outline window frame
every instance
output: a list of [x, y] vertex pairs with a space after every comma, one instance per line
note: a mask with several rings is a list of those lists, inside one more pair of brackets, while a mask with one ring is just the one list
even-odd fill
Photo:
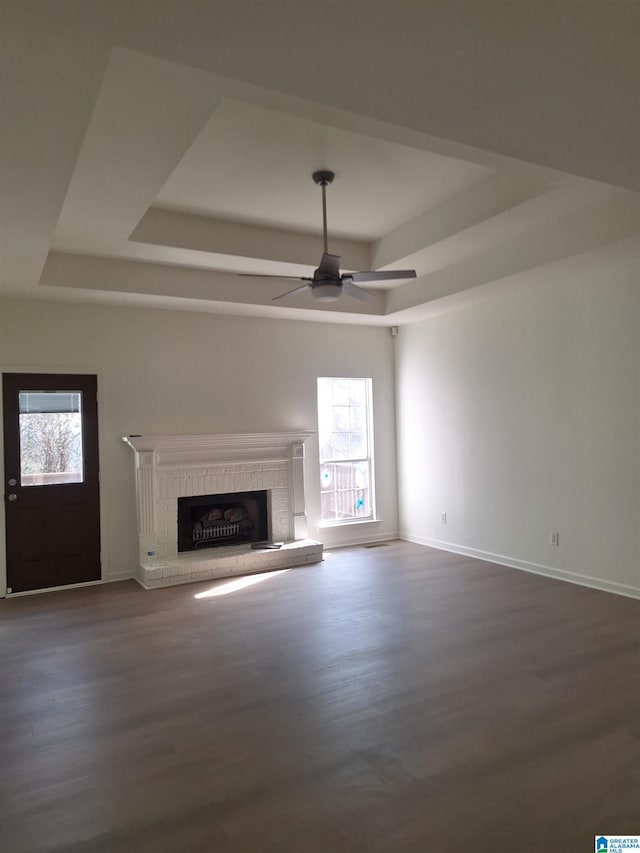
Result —
[[[364, 524], [378, 521], [376, 505], [375, 479], [374, 440], [373, 394], [373, 381], [371, 377], [353, 376], [318, 376], [316, 383], [316, 405], [318, 425], [318, 481], [320, 496], [320, 516], [318, 524], [319, 528]], [[322, 445], [320, 423], [321, 419], [320, 400], [320, 382], [329, 380], [334, 381], [347, 381], [352, 380], [364, 382], [365, 396], [365, 429], [367, 452], [366, 456], [343, 456], [335, 458], [321, 459]], [[321, 476], [323, 465], [339, 463], [366, 464], [368, 469], [369, 514], [363, 516], [356, 515], [333, 519], [322, 519], [322, 498], [323, 490]]]

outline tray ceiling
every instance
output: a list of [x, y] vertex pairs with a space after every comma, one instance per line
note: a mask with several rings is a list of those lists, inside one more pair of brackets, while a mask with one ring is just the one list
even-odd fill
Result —
[[[59, 112], [54, 140], [50, 115], [37, 109], [30, 135], [27, 122], [5, 123], [3, 165], [5, 218], [2, 292], [12, 295], [135, 303], [255, 315], [391, 325], [411, 321], [448, 299], [486, 287], [499, 286], [542, 267], [591, 265], [597, 256], [626, 262], [637, 252], [640, 209], [637, 194], [626, 189], [566, 173], [291, 94], [220, 75], [194, 64], [112, 44], [105, 65], [82, 55], [89, 77], [62, 93], [59, 80], [51, 79], [47, 109]], [[329, 250], [342, 256], [342, 269], [416, 268], [416, 281], [372, 283], [373, 301], [363, 304], [344, 296], [335, 304], [319, 306], [307, 292], [274, 305], [271, 298], [293, 286], [279, 279], [243, 279], [238, 272], [310, 276], [322, 252], [321, 196], [310, 175], [317, 168], [331, 168], [338, 176], [328, 192]], [[16, 76], [3, 77], [9, 102], [18, 95]], [[48, 161], [36, 157], [44, 139], [50, 142]], [[19, 183], [31, 162], [32, 181]], [[21, 66], [26, 81], [31, 71]]]

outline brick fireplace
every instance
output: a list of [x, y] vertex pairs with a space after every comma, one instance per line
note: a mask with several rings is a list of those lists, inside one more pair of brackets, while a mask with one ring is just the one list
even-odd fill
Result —
[[[128, 436], [123, 439], [134, 451], [139, 545], [139, 560], [135, 577], [145, 588], [149, 588], [289, 567], [321, 561], [323, 545], [307, 538], [304, 486], [304, 443], [312, 432], [280, 433], [183, 436]], [[228, 496], [264, 490], [267, 504], [267, 539], [284, 542], [278, 550], [254, 549], [246, 542], [179, 552], [178, 547], [178, 499], [224, 495], [227, 507], [239, 504]], [[155, 558], [148, 558], [149, 552], [155, 552]]]

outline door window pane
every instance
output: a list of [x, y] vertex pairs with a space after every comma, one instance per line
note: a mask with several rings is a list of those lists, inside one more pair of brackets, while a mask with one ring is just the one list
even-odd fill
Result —
[[19, 417], [21, 486], [36, 486], [83, 482], [82, 409], [82, 392], [49, 392], [21, 391], [19, 395]]

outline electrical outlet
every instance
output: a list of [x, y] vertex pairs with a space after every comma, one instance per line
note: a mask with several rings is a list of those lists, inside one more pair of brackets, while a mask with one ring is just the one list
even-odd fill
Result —
[[442, 512], [441, 515], [441, 523], [443, 524], [447, 524], [447, 514], [446, 512]]
[[559, 532], [555, 531], [551, 531], [550, 534], [550, 544], [553, 546], [559, 546]]

